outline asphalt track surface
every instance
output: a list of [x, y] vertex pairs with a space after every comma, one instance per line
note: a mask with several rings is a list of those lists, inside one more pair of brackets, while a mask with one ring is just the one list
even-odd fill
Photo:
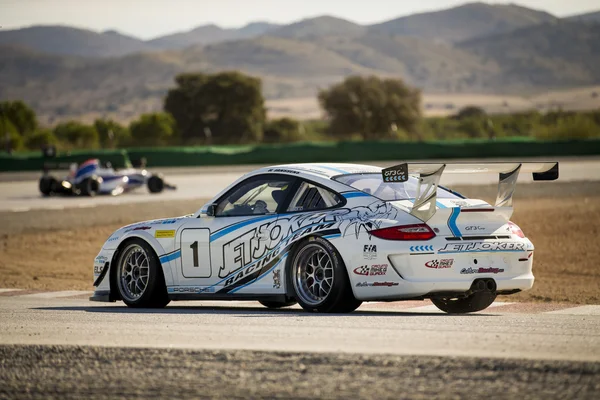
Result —
[[600, 392], [600, 312], [594, 305], [542, 312], [512, 312], [509, 304], [499, 303], [485, 311], [471, 315], [446, 315], [429, 306], [402, 308], [403, 303], [368, 303], [352, 314], [340, 315], [311, 314], [296, 308], [272, 311], [253, 303], [235, 302], [176, 302], [161, 310], [130, 309], [119, 303], [92, 303], [83, 299], [88, 293], [65, 292], [58, 297], [45, 293], [12, 296], [4, 292], [0, 301], [0, 398], [276, 398], [479, 398], [487, 395], [496, 398], [596, 398]]
[[[47, 209], [82, 208], [93, 207], [101, 205], [114, 205], [155, 201], [184, 200], [202, 198], [211, 198], [236, 179], [261, 166], [254, 165], [250, 166], [182, 168], [171, 168], [160, 171], [164, 173], [168, 182], [177, 186], [177, 191], [166, 191], [160, 194], [149, 194], [145, 188], [123, 195], [114, 197], [106, 196], [100, 196], [93, 198], [80, 198], [60, 197], [46, 198], [42, 197], [38, 189], [39, 174], [34, 173], [0, 174], [0, 211], [26, 212], [32, 209]], [[560, 163], [560, 182], [600, 180], [600, 158], [574, 158], [557, 159]], [[497, 174], [443, 174], [441, 183], [449, 186], [456, 185], [469, 185], [494, 184], [498, 182]], [[531, 174], [521, 174], [519, 182], [532, 182]], [[393, 162], [367, 163], [385, 166], [395, 165], [394, 161]]]

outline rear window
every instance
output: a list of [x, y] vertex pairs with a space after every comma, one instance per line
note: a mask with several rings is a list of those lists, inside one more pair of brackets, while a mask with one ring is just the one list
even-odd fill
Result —
[[[417, 195], [418, 178], [413, 177], [409, 177], [409, 180], [405, 182], [384, 182], [381, 173], [369, 173], [367, 174], [354, 174], [344, 175], [333, 178], [337, 181], [353, 188], [371, 195], [385, 201], [404, 200], [416, 199]], [[438, 187], [437, 192], [437, 198], [460, 199], [464, 197], [453, 193], [443, 188]]]

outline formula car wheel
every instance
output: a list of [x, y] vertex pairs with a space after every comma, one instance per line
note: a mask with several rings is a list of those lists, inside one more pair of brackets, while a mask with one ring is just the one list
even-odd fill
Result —
[[328, 313], [344, 313], [354, 311], [362, 302], [354, 298], [344, 263], [336, 249], [326, 240], [319, 237], [313, 237], [299, 245], [299, 246], [290, 259], [287, 276], [288, 282], [288, 288], [292, 288], [294, 296], [301, 307], [308, 311]]
[[41, 193], [45, 196], [49, 196], [53, 194], [58, 184], [58, 182], [54, 177], [48, 176], [44, 176], [40, 179], [39, 184], [39, 189]]
[[95, 196], [98, 192], [100, 187], [100, 183], [98, 179], [93, 177], [91, 177], [83, 180], [78, 186], [81, 195], [91, 197]]
[[149, 178], [147, 183], [148, 189], [150, 193], [159, 193], [163, 191], [165, 185], [164, 184], [164, 180], [159, 176], [154, 175]]
[[277, 309], [294, 305], [298, 302], [294, 301], [280, 302], [276, 301], [259, 301], [259, 303], [266, 307], [270, 309]]
[[445, 313], [459, 314], [475, 312], [483, 310], [490, 306], [496, 298], [496, 293], [490, 292], [476, 292], [467, 297], [455, 299], [443, 298], [432, 298], [431, 300], [436, 307], [442, 311], [447, 312]]
[[116, 275], [116, 285], [120, 295], [125, 304], [130, 307], [163, 308], [170, 302], [167, 292], [161, 265], [159, 260], [154, 251], [143, 239], [133, 239], [125, 243], [124, 247], [118, 257]]

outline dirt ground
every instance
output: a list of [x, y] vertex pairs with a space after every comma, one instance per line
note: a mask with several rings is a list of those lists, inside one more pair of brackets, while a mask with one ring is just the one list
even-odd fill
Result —
[[[142, 220], [189, 214], [205, 203], [201, 199], [166, 203], [158, 202], [139, 205], [128, 205], [54, 211], [32, 211], [25, 213], [0, 213], [0, 288], [17, 288], [55, 290], [92, 290], [92, 263], [101, 246], [114, 230], [124, 225]], [[600, 304], [600, 238], [600, 182], [570, 183], [553, 182], [518, 186], [515, 198], [515, 211], [512, 220], [520, 226], [536, 246], [534, 268], [535, 284], [532, 290], [503, 299], [512, 301], [563, 302], [583, 304]], [[467, 196], [489, 199], [496, 193], [492, 186], [455, 188]]]

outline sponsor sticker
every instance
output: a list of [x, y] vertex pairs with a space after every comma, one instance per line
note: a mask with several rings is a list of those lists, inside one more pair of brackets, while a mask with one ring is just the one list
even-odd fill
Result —
[[363, 250], [363, 258], [368, 260], [372, 260], [376, 258], [377, 258], [377, 246], [375, 245], [364, 245]]
[[158, 238], [174, 238], [175, 236], [175, 230], [156, 230], [155, 233], [155, 237]]
[[472, 252], [513, 251], [524, 251], [526, 246], [522, 243], [508, 242], [479, 242], [477, 243], [458, 243], [448, 244], [443, 248], [438, 250], [438, 253], [449, 253]]
[[432, 260], [425, 263], [425, 267], [435, 269], [440, 269], [451, 268], [453, 264], [454, 260], [455, 259], [442, 259], [438, 260]]
[[366, 265], [358, 267], [353, 270], [354, 274], [364, 276], [377, 276], [386, 275], [388, 266], [387, 264], [376, 264], [370, 266]]
[[356, 284], [356, 287], [388, 287], [397, 286], [400, 284], [397, 282], [390, 282], [386, 281], [384, 282], [360, 282]]
[[495, 274], [502, 273], [505, 271], [503, 268], [495, 268], [491, 267], [483, 268], [474, 268], [468, 267], [470, 268], [464, 268], [459, 272], [462, 274], [468, 274], [487, 273], [491, 273]]
[[274, 270], [273, 271], [273, 288], [279, 289], [281, 286], [281, 273], [280, 269], [276, 269]]

